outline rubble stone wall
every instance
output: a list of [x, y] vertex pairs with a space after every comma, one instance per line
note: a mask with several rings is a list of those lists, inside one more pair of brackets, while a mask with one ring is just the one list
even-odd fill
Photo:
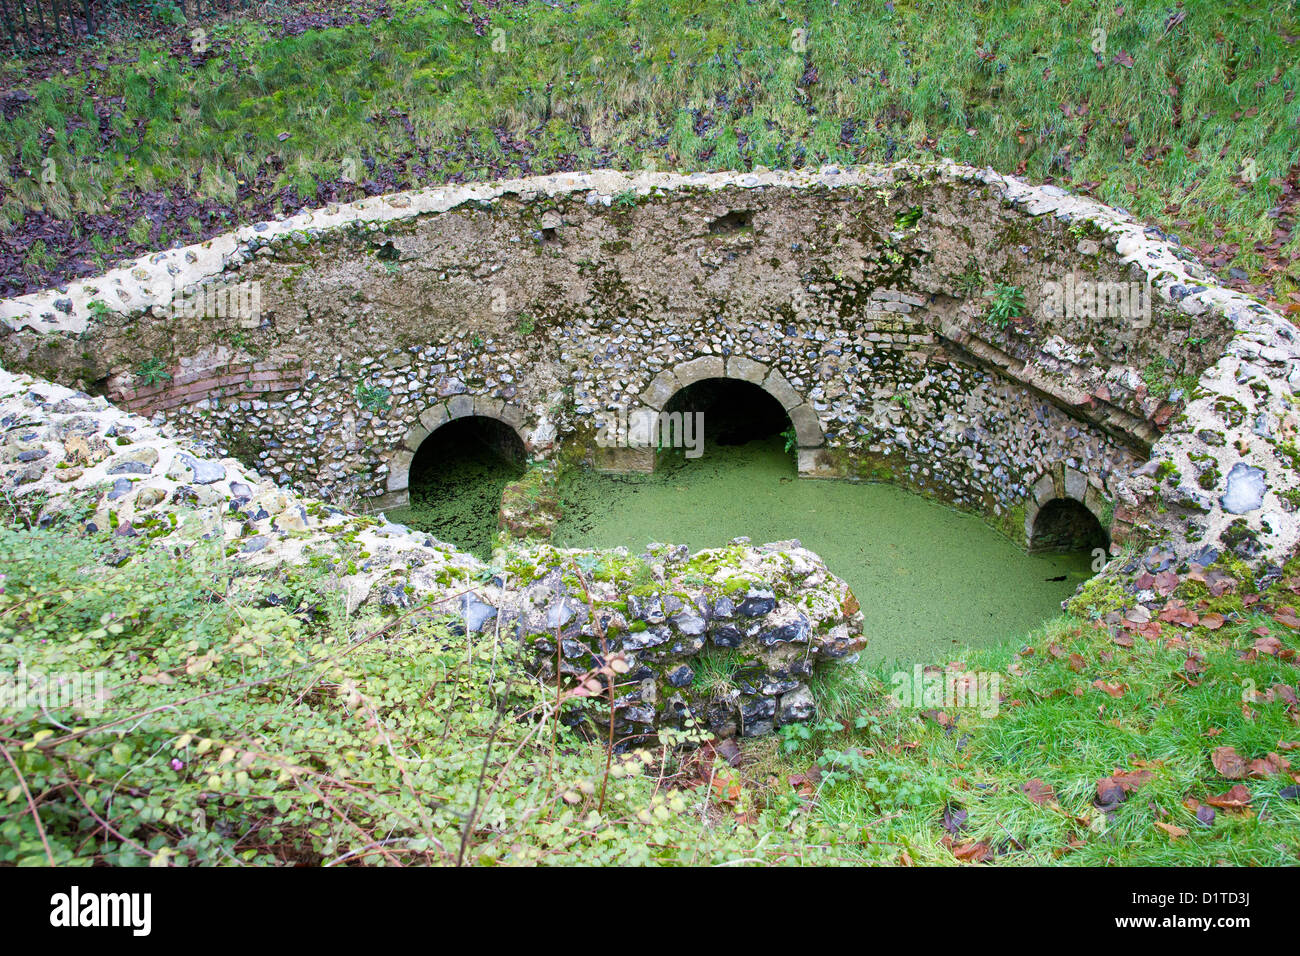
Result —
[[[235, 454], [269, 479], [330, 500], [380, 508], [405, 501], [410, 460], [433, 407], [499, 417], [520, 431], [535, 459], [583, 459], [598, 467], [643, 469], [647, 450], [603, 448], [601, 429], [613, 411], [662, 408], [680, 386], [719, 375], [756, 382], [782, 401], [797, 432], [801, 475], [891, 480], [985, 515], [1031, 538], [1035, 514], [1054, 498], [1070, 498], [1088, 507], [1116, 540], [1184, 557], [1228, 550], [1249, 561], [1280, 560], [1300, 542], [1293, 389], [1300, 386], [1300, 353], [1288, 322], [1222, 286], [1176, 240], [1090, 199], [983, 170], [943, 163], [789, 172], [630, 175], [603, 171], [419, 190], [311, 212], [141, 259], [99, 279], [0, 303], [9, 331], [0, 341], [4, 364], [108, 394], [141, 396], [141, 371], [164, 369], [174, 383], [156, 410], [215, 455]], [[209, 316], [173, 303], [218, 300], [209, 287], [251, 285], [259, 314]], [[302, 379], [292, 390], [253, 390], [255, 369], [278, 375], [295, 361]], [[247, 367], [249, 388], [227, 380], [232, 367]]]

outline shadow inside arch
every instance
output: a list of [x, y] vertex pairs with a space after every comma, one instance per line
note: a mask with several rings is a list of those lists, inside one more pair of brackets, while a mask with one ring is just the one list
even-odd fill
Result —
[[1034, 518], [1028, 542], [1028, 549], [1031, 553], [1092, 551], [1097, 548], [1108, 549], [1110, 542], [1109, 535], [1097, 517], [1082, 503], [1072, 498], [1056, 497], [1044, 503]]
[[421, 443], [412, 460], [409, 473], [409, 505], [389, 511], [390, 519], [426, 532], [486, 560], [490, 558], [496, 534], [504, 487], [522, 476], [526, 465], [526, 448], [516, 431], [507, 423], [491, 417], [474, 415], [454, 419], [438, 427]]
[[[699, 436], [704, 454], [711, 447], [737, 446], [793, 432], [793, 423], [780, 402], [760, 386], [744, 380], [718, 377], [702, 379], [680, 389], [665, 403], [661, 416], [661, 432], [672, 429], [680, 420], [684, 430], [702, 426]], [[698, 426], [686, 421], [686, 416], [693, 416]]]

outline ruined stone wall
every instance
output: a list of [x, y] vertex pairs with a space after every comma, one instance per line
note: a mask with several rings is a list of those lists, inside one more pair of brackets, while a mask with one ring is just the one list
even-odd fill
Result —
[[287, 565], [319, 568], [343, 594], [349, 611], [364, 603], [393, 611], [422, 608], [439, 617], [458, 618], [467, 641], [491, 641], [550, 684], [557, 669], [580, 686], [592, 681], [600, 690], [586, 716], [598, 719], [611, 679], [615, 684], [615, 728], [621, 747], [648, 738], [665, 726], [704, 725], [720, 736], [754, 736], [815, 716], [808, 680], [817, 668], [848, 657], [863, 646], [862, 615], [847, 586], [795, 541], [753, 546], [741, 542], [691, 555], [686, 548], [660, 548], [644, 555], [537, 548], [512, 548], [495, 569], [426, 535], [284, 491], [234, 460], [215, 460], [172, 433], [93, 396], [0, 369], [0, 482], [8, 509], [34, 524], [69, 534], [89, 534], [130, 546], [107, 548], [100, 573], [112, 574], [141, 541], [180, 560], [197, 552], [224, 557], [235, 583], [240, 575], [275, 574]]
[[[303, 384], [281, 396], [207, 396], [166, 409], [165, 416], [218, 451], [238, 452], [275, 479], [338, 500], [385, 505], [403, 500], [410, 461], [423, 436], [451, 416], [486, 413], [516, 426], [539, 458], [567, 450], [600, 466], [642, 467], [644, 456], [609, 454], [597, 441], [601, 417], [615, 408], [661, 408], [675, 389], [717, 372], [759, 383], [782, 402], [797, 430], [804, 475], [888, 478], [1014, 524], [1053, 497], [1075, 497], [1124, 537], [1184, 550], [1233, 528], [1231, 546], [1258, 553], [1296, 545], [1287, 378], [1300, 364], [1282, 319], [1222, 288], [1174, 242], [1093, 201], [981, 171], [945, 164], [757, 174], [575, 174], [395, 195], [257, 225], [190, 249], [167, 252], [69, 290], [0, 303], [0, 315], [19, 328], [0, 343], [3, 361], [68, 381], [129, 387], [126, 377], [152, 361], [177, 370], [218, 353], [224, 363], [303, 361]], [[257, 283], [261, 311], [256, 324], [155, 314], [182, 289], [202, 281]], [[1097, 315], [1061, 303], [1061, 286], [1151, 281], [1157, 293], [1148, 315]], [[1258, 497], [1227, 494], [1236, 463], [1282, 479]], [[1024, 299], [1001, 314], [991, 308], [1008, 289]], [[1239, 520], [1218, 503], [1225, 496], [1250, 508]], [[1255, 471], [1237, 470], [1238, 490], [1254, 486]], [[1260, 373], [1258, 388], [1237, 379]]]

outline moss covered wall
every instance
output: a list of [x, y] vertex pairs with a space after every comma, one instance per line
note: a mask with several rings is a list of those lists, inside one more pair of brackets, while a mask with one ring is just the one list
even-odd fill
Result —
[[[799, 173], [625, 176], [605, 171], [401, 194], [250, 227], [191, 250], [175, 250], [71, 290], [0, 303], [0, 313], [20, 329], [0, 341], [4, 363], [124, 397], [148, 374], [301, 360], [305, 376], [298, 387], [258, 396], [198, 395], [165, 411], [167, 417], [220, 452], [252, 448], [258, 470], [313, 493], [362, 504], [401, 499], [406, 439], [439, 403], [488, 404], [516, 422], [539, 459], [561, 451], [594, 460], [602, 413], [663, 404], [654, 384], [691, 362], [750, 360], [779, 375], [820, 441], [800, 454], [804, 473], [892, 479], [1005, 521], [1032, 501], [1031, 484], [1046, 471], [1079, 474], [1095, 500], [1117, 501], [1118, 530], [1152, 542], [1176, 532], [1185, 545], [1206, 534], [1196, 510], [1175, 527], [1166, 519], [1171, 498], [1143, 485], [1142, 464], [1227, 352], [1241, 328], [1207, 273], [1174, 244], [1093, 201], [959, 166], [896, 166]], [[256, 323], [159, 314], [163, 304], [196, 281], [257, 284], [261, 307]], [[1058, 290], [1091, 282], [1153, 284], [1157, 292], [1149, 315], [1093, 315], [1063, 307]]]

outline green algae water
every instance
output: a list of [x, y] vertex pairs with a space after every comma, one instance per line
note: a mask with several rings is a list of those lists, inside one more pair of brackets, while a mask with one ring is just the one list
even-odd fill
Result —
[[485, 561], [490, 560], [498, 524], [499, 511], [506, 485], [520, 477], [524, 470], [487, 446], [470, 443], [451, 459], [430, 468], [410, 485], [410, 506], [387, 510], [386, 515], [390, 520], [430, 534]]
[[861, 605], [869, 644], [862, 657], [875, 661], [942, 663], [956, 659], [965, 646], [985, 646], [1017, 638], [1061, 612], [1060, 603], [1091, 575], [1089, 554], [1028, 554], [974, 516], [965, 515], [891, 485], [830, 480], [799, 480], [779, 437], [733, 446], [710, 445], [702, 458], [672, 464], [651, 475], [570, 474], [561, 488], [563, 515], [552, 541], [560, 547], [604, 548], [622, 545], [639, 554], [650, 541], [687, 545], [693, 550], [722, 545], [742, 534], [757, 543], [797, 538], [850, 586]]

